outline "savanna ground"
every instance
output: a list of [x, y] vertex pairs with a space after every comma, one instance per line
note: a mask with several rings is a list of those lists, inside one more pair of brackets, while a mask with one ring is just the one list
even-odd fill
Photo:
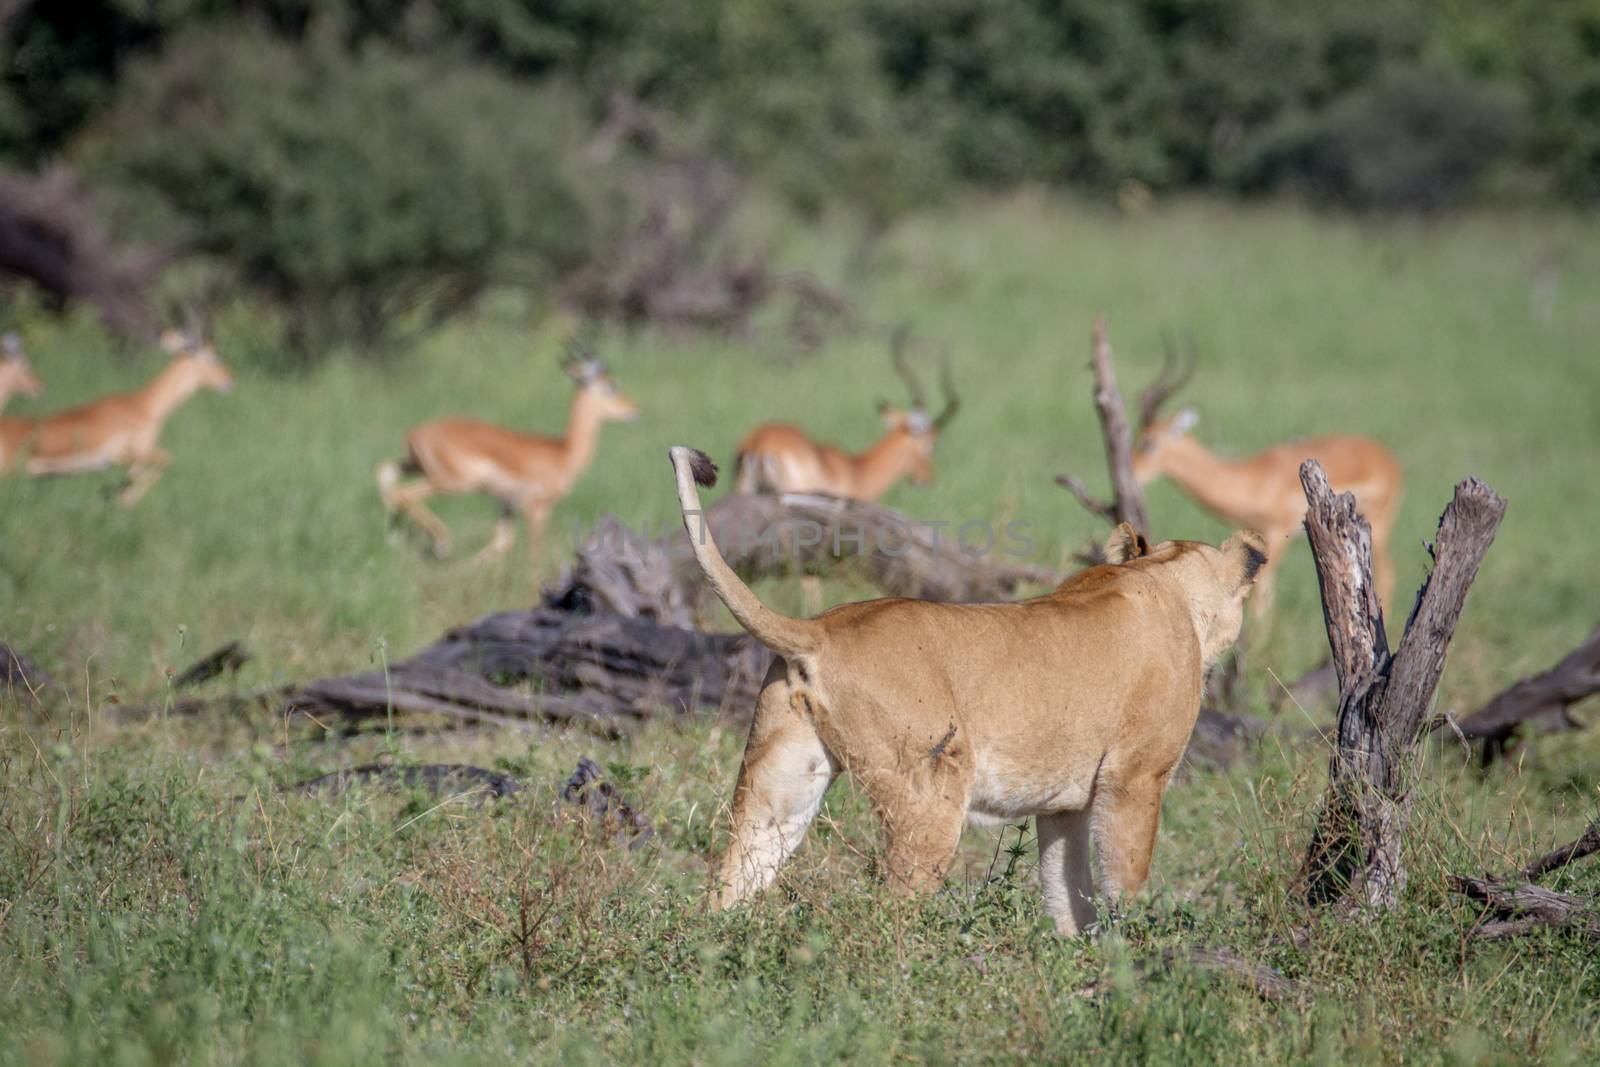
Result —
[[[47, 710], [13, 699], [0, 726], [0, 1057], [34, 1063], [465, 1063], [533, 1059], [722, 1063], [856, 1060], [1190, 1062], [1594, 1063], [1600, 1056], [1600, 956], [1560, 932], [1491, 945], [1466, 938], [1474, 910], [1444, 892], [1445, 872], [1505, 871], [1579, 830], [1600, 803], [1595, 732], [1533, 740], [1485, 775], [1449, 744], [1430, 748], [1420, 782], [1405, 908], [1355, 923], [1307, 912], [1294, 881], [1324, 777], [1326, 750], [1271, 744], [1227, 772], [1195, 770], [1169, 792], [1149, 900], [1098, 942], [1065, 942], [1048, 931], [1035, 886], [1031, 827], [969, 830], [959, 874], [935, 898], [899, 905], [874, 880], [875, 830], [861, 798], [842, 782], [778, 890], [730, 916], [705, 912], [706, 855], [718, 848], [743, 735], [708, 718], [657, 722], [617, 743], [570, 731], [374, 734], [338, 742], [272, 717], [119, 719], [117, 704], [166, 699], [166, 670], [237, 636], [256, 654], [235, 683], [246, 689], [380, 664], [485, 611], [528, 605], [582, 524], [609, 510], [635, 525], [676, 523], [665, 446], [691, 442], [725, 460], [751, 423], [783, 415], [854, 447], [873, 436], [872, 399], [901, 396], [878, 339], [840, 338], [805, 357], [776, 344], [614, 334], [603, 349], [645, 418], [606, 430], [593, 470], [558, 510], [542, 569], [517, 554], [498, 569], [432, 562], [386, 530], [370, 475], [413, 421], [460, 411], [535, 429], [560, 426], [570, 390], [554, 369], [559, 336], [507, 297], [386, 368], [336, 361], [302, 377], [271, 377], [244, 321], [221, 320], [218, 344], [241, 373], [233, 395], [202, 394], [168, 424], [172, 469], [132, 514], [108, 506], [115, 475], [0, 482], [0, 637], [35, 656], [72, 692]], [[1404, 601], [1422, 576], [1427, 538], [1455, 480], [1475, 473], [1511, 503], [1467, 606], [1440, 692], [1440, 707], [1463, 711], [1576, 644], [1600, 614], [1591, 532], [1600, 522], [1593, 470], [1600, 455], [1600, 219], [1567, 215], [1477, 215], [1435, 225], [1334, 222], [1292, 210], [1175, 205], [1136, 220], [1025, 196], [912, 221], [892, 233], [857, 300], [874, 321], [908, 320], [951, 352], [965, 407], [940, 448], [935, 485], [897, 488], [885, 502], [927, 519], [1024, 519], [1049, 564], [1103, 529], [1050, 482], [1061, 469], [1104, 477], [1085, 356], [1092, 314], [1106, 311], [1126, 388], [1156, 368], [1162, 330], [1192, 333], [1204, 360], [1190, 391], [1202, 440], [1228, 455], [1315, 432], [1368, 432], [1393, 445], [1410, 478], [1396, 541]], [[330, 800], [283, 792], [285, 783], [378, 756], [495, 765], [535, 785], [512, 800], [486, 805], [357, 790]], [[120, 362], [90, 323], [27, 323], [48, 396], [15, 410], [48, 410], [142, 381], [160, 365], [153, 352]], [[1281, 572], [1274, 627], [1251, 638], [1247, 701], [1264, 715], [1277, 684], [1315, 663], [1325, 646], [1309, 554], [1302, 543]], [[597, 759], [659, 830], [650, 846], [621, 850], [559, 803], [554, 789], [584, 753]], [[1224, 976], [1138, 966], [1161, 947], [1222, 945], [1283, 970], [1298, 991], [1270, 1004]], [[788, 263], [834, 273], [849, 251], [840, 234], [771, 222], [765, 235]], [[1158, 534], [1217, 540], [1226, 529], [1165, 484], [1149, 493]], [[440, 504], [463, 549], [488, 536], [493, 505], [467, 499]], [[763, 585], [775, 606], [799, 609], [798, 582]], [[1329, 709], [1283, 706], [1286, 723], [1326, 722]], [[1600, 890], [1600, 865], [1551, 883]], [[842, 578], [824, 586], [833, 601], [867, 594]], [[1533, 283], [1559, 267], [1554, 295]]]

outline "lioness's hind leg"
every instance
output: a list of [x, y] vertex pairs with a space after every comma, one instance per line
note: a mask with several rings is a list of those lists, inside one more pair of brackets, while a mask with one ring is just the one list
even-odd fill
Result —
[[1121, 899], [1138, 893], [1147, 881], [1159, 822], [1161, 800], [1167, 775], [1156, 778], [1143, 778], [1133, 781], [1097, 781], [1092, 808], [1093, 833], [1100, 871], [1100, 889], [1110, 905], [1115, 906]]
[[823, 744], [807, 717], [795, 706], [791, 688], [775, 668], [759, 700], [734, 796], [732, 838], [721, 863], [715, 907], [728, 908], [770, 884], [784, 861], [793, 853], [820, 807], [825, 792], [839, 771], [839, 765]]
[[1088, 810], [1039, 815], [1036, 820], [1039, 843], [1039, 859], [1044, 901], [1059, 933], [1071, 937], [1089, 930], [1096, 922], [1093, 871], [1090, 852], [1092, 815]]
[[859, 772], [882, 822], [886, 844], [886, 867], [890, 886], [902, 895], [936, 889], [942, 884], [957, 850], [964, 825], [974, 777], [971, 758], [960, 741], [948, 735], [944, 741], [936, 741], [925, 754], [913, 746], [911, 766], [888, 771], [877, 769]]

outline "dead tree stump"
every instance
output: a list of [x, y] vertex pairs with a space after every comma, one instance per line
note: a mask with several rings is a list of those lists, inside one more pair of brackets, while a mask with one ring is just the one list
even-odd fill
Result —
[[1432, 552], [1436, 566], [1419, 592], [1398, 652], [1391, 654], [1372, 575], [1370, 529], [1350, 493], [1333, 494], [1320, 464], [1308, 459], [1299, 470], [1308, 505], [1306, 526], [1318, 573], [1327, 632], [1340, 690], [1336, 750], [1330, 762], [1328, 793], [1305, 860], [1309, 900], [1320, 905], [1344, 899], [1371, 907], [1393, 907], [1404, 887], [1406, 874], [1401, 851], [1410, 813], [1409, 785], [1417, 746], [1466, 594], [1504, 513], [1505, 503], [1491, 488], [1471, 477], [1459, 484], [1441, 518]]

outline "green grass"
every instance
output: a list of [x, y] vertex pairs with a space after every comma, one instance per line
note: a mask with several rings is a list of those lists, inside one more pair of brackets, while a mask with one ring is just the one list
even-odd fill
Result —
[[[851, 447], [871, 440], [875, 396], [900, 396], [878, 340], [839, 338], [814, 355], [695, 337], [614, 334], [604, 349], [645, 418], [606, 430], [595, 467], [557, 510], [543, 567], [518, 554], [498, 569], [432, 562], [388, 536], [371, 477], [413, 422], [454, 411], [553, 431], [570, 395], [554, 366], [558, 337], [507, 297], [389, 366], [336, 362], [297, 379], [253, 374], [259, 346], [244, 321], [221, 320], [217, 342], [241, 373], [233, 395], [203, 394], [173, 417], [163, 441], [176, 460], [135, 512], [108, 506], [116, 475], [0, 480], [0, 637], [33, 655], [73, 693], [46, 714], [13, 700], [0, 721], [0, 1061], [146, 1063], [645, 1061], [716, 1063], [856, 1060], [1190, 1062], [1593, 1063], [1600, 1054], [1600, 967], [1590, 946], [1560, 933], [1492, 946], [1463, 938], [1473, 913], [1443, 891], [1446, 871], [1505, 870], [1577, 829], [1595, 810], [1600, 743], [1589, 733], [1534, 740], [1486, 776], [1445, 745], [1431, 751], [1419, 789], [1406, 908], [1360, 923], [1306, 914], [1292, 884], [1321, 786], [1324, 751], [1273, 748], [1227, 772], [1195, 772], [1169, 793], [1149, 903], [1097, 944], [1064, 942], [1047, 933], [1020, 831], [969, 830], [959, 873], [937, 898], [897, 906], [876, 887], [873, 826], [858, 795], [841, 786], [779, 890], [731, 917], [704, 913], [705, 855], [718, 846], [742, 737], [709, 721], [657, 724], [616, 744], [561, 731], [317, 740], [275, 719], [117, 721], [114, 703], [164, 698], [165, 671], [237, 636], [255, 652], [238, 684], [258, 687], [400, 658], [456, 622], [531, 601], [580, 525], [608, 511], [638, 525], [676, 522], [664, 448], [690, 442], [724, 460], [752, 423], [784, 416]], [[1061, 469], [1104, 479], [1085, 357], [1091, 317], [1106, 312], [1126, 389], [1155, 369], [1163, 330], [1193, 333], [1204, 360], [1190, 391], [1205, 442], [1234, 455], [1298, 434], [1363, 431], [1389, 442], [1408, 471], [1407, 503], [1395, 538], [1403, 599], [1422, 577], [1427, 538], [1457, 479], [1477, 474], [1511, 502], [1458, 629], [1439, 704], [1462, 711], [1578, 642], [1600, 615], [1591, 531], [1600, 521], [1592, 471], [1600, 455], [1600, 219], [1566, 215], [1481, 215], [1434, 226], [1361, 224], [1278, 210], [1178, 204], [1130, 221], [1061, 201], [1020, 197], [911, 221], [892, 234], [857, 301], [873, 321], [907, 320], [950, 351], [965, 400], [928, 489], [896, 488], [885, 502], [927, 519], [1023, 519], [1049, 564], [1103, 529], [1051, 483]], [[282, 794], [272, 786], [384, 753], [503, 766], [536, 785], [512, 801], [485, 807], [359, 792], [331, 801]], [[123, 361], [90, 323], [25, 323], [48, 396], [13, 410], [49, 410], [143, 381], [160, 366], [152, 352]], [[1251, 638], [1250, 702], [1319, 658], [1324, 642], [1309, 556], [1302, 544], [1280, 573], [1275, 626]], [[614, 766], [660, 830], [655, 845], [625, 852], [561, 807], [553, 791], [582, 753]], [[1283, 969], [1300, 992], [1278, 1005], [1195, 969], [1141, 971], [1151, 951], [1180, 944], [1222, 944]], [[828, 272], [845, 258], [843, 235], [768, 222], [766, 237], [789, 263]], [[1149, 494], [1157, 534], [1218, 540], [1226, 528], [1164, 484]], [[464, 556], [489, 534], [494, 506], [471, 499], [440, 504]], [[1562, 270], [1553, 311], [1537, 314], [1530, 286], [1546, 261]], [[795, 584], [772, 580], [761, 591], [780, 608], [799, 607]], [[518, 904], [549, 915], [531, 937], [520, 936]], [[1595, 869], [1566, 875], [1573, 888], [1600, 890]], [[831, 599], [863, 596], [858, 583], [832, 580]], [[1297, 948], [1286, 932], [1309, 921], [1316, 936]]]

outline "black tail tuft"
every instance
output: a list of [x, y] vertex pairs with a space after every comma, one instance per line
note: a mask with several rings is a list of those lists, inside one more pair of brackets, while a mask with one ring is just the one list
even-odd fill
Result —
[[695, 449], [689, 449], [690, 455], [690, 468], [694, 481], [700, 486], [709, 488], [715, 486], [717, 479], [718, 469], [715, 463], [704, 453]]

